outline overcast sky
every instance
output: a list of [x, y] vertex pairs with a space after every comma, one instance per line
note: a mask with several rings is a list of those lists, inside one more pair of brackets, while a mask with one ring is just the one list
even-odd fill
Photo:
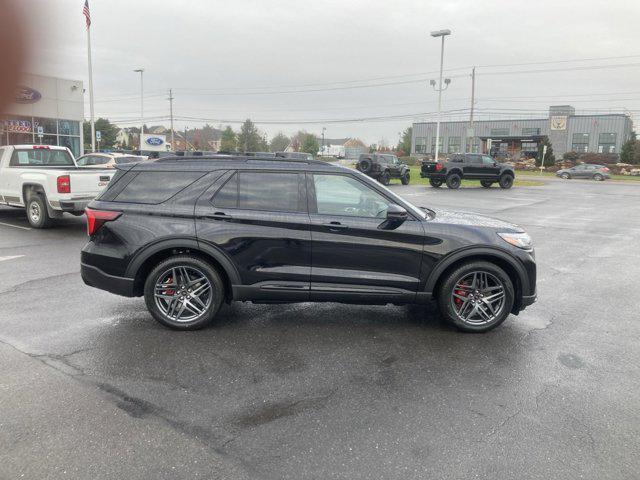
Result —
[[[167, 1], [163, 0], [90, 0], [96, 115], [111, 118], [121, 125], [138, 125], [140, 116], [139, 77], [132, 69], [144, 68], [146, 124], [168, 124], [167, 89], [174, 88], [175, 128], [251, 118], [269, 135], [301, 129], [318, 133], [326, 126], [326, 137], [358, 137], [369, 143], [397, 143], [398, 133], [416, 120], [434, 120], [438, 97], [427, 82], [438, 75], [440, 42], [428, 35], [431, 30], [449, 28], [454, 33], [445, 42], [445, 72], [453, 81], [443, 96], [443, 108], [449, 118], [469, 119], [471, 66], [477, 65], [477, 118], [545, 117], [549, 104], [570, 104], [580, 111], [628, 109], [640, 114], [640, 2], [627, 0], [472, 0], [462, 1], [398, 0], [394, 1], [216, 0]], [[82, 80], [87, 88], [86, 30], [82, 10], [83, 0], [22, 0], [32, 19], [33, 49], [30, 72]], [[402, 118], [336, 123], [345, 120], [393, 116]]]

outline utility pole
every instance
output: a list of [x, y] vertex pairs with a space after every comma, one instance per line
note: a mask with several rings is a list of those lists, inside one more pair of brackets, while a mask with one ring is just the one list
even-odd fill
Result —
[[170, 128], [171, 132], [170, 136], [171, 140], [171, 148], [175, 151], [174, 137], [174, 133], [173, 112], [173, 102], [174, 98], [172, 94], [172, 89], [169, 89], [169, 97], [168, 99], [170, 103]]
[[471, 79], [472, 78], [471, 98], [470, 113], [470, 125], [469, 127], [471, 135], [467, 140], [469, 143], [467, 151], [471, 153], [473, 141], [474, 136], [475, 138], [475, 133], [473, 130], [473, 117], [474, 113], [475, 93], [475, 72], [476, 68], [475, 65], [472, 69]]
[[185, 147], [185, 151], [189, 150], [188, 149], [187, 131], [187, 127], [185, 125], [184, 131]]
[[321, 148], [322, 156], [325, 156], [324, 146], [325, 144], [325, 135], [326, 127], [323, 127], [322, 130], [322, 146]]
[[142, 150], [143, 146], [142, 145], [142, 137], [144, 133], [144, 96], [143, 77], [144, 69], [140, 68], [133, 71], [140, 74], [140, 92], [141, 124], [141, 128], [139, 140], [139, 150]]
[[429, 35], [436, 38], [441, 37], [440, 67], [438, 87], [435, 87], [435, 81], [431, 80], [431, 84], [438, 92], [438, 113], [436, 127], [435, 152], [435, 162], [438, 162], [440, 139], [441, 108], [442, 104], [442, 93], [448, 86], [450, 82], [450, 78], [444, 79], [444, 87], [443, 84], [443, 71], [444, 45], [445, 37], [451, 34], [450, 29], [442, 29], [444, 30], [434, 31]]

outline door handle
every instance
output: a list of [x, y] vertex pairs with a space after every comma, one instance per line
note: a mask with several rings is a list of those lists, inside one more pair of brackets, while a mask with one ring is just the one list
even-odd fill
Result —
[[344, 230], [350, 228], [346, 225], [344, 225], [339, 222], [336, 221], [322, 224], [322, 226], [330, 230], [335, 232]]
[[229, 220], [233, 218], [231, 215], [228, 215], [223, 212], [214, 212], [216, 213], [204, 215], [204, 218], [208, 218], [218, 220]]

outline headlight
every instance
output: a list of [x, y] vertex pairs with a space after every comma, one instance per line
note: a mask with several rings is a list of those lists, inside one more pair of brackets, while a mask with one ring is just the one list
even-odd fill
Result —
[[531, 250], [533, 247], [531, 237], [526, 233], [514, 233], [498, 232], [498, 235], [504, 240], [510, 244], [516, 247], [526, 250]]

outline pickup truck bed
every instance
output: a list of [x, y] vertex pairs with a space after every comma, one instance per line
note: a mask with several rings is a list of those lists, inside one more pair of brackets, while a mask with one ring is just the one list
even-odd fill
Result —
[[109, 182], [114, 174], [114, 170], [83, 169], [77, 166], [70, 151], [64, 147], [32, 145], [0, 146], [0, 204], [26, 209], [29, 222], [34, 228], [44, 228], [50, 225], [51, 218], [60, 218], [64, 211], [78, 216], [83, 213], [86, 206]]

